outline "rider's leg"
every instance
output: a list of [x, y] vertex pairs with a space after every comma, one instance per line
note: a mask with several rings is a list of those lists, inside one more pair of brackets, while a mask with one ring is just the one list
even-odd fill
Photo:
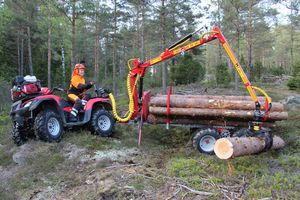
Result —
[[68, 96], [71, 101], [75, 102], [72, 108], [70, 117], [70, 121], [75, 122], [77, 121], [77, 116], [80, 109], [82, 109], [82, 103], [81, 99], [77, 96], [73, 94], [69, 94]]
[[83, 106], [84, 107], [89, 99], [91, 98], [91, 94], [87, 93], [85, 93], [81, 101]]

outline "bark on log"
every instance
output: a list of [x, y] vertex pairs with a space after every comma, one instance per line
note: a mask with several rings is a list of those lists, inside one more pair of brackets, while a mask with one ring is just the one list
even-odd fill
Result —
[[[225, 120], [219, 119], [221, 120], [209, 120], [186, 117], [176, 116], [170, 118], [170, 124], [174, 124], [193, 125], [198, 125], [217, 126], [226, 126], [243, 127], [247, 127], [249, 126], [248, 121], [241, 121]], [[166, 117], [164, 116], [159, 116], [151, 114], [148, 116], [147, 122], [151, 124], [165, 124], [166, 122]], [[273, 128], [277, 126], [276, 125], [274, 122], [264, 122], [263, 125], [265, 127]]]
[[[170, 101], [170, 103], [171, 107], [184, 108], [199, 108], [220, 109], [241, 110], [255, 110], [255, 104], [253, 101], [247, 100], [235, 100], [237, 99], [232, 100], [228, 99], [212, 98], [207, 98], [200, 96], [197, 97], [199, 98], [185, 98], [185, 96], [179, 97], [175, 97], [171, 96]], [[167, 98], [163, 97], [152, 97], [150, 101], [150, 106], [159, 107], [166, 107], [167, 102]], [[271, 112], [277, 111], [282, 112], [284, 109], [283, 104], [275, 102], [276, 103], [272, 103], [272, 107]], [[265, 107], [263, 103], [261, 106], [261, 110], [265, 110]]]
[[[179, 116], [190, 116], [199, 118], [212, 119], [229, 118], [234, 119], [249, 120], [253, 119], [254, 111], [234, 110], [216, 109], [212, 109], [190, 108], [171, 108], [170, 111], [170, 115]], [[286, 120], [288, 116], [287, 112], [271, 112], [270, 111], [269, 116], [267, 121], [271, 121]], [[149, 111], [151, 114], [158, 115], [166, 115], [167, 111], [167, 107], [149, 107]]]
[[[183, 95], [173, 94], [172, 96], [171, 94], [171, 99], [174, 98], [178, 97], [179, 98], [199, 98], [216, 99], [236, 100], [250, 101], [252, 101], [252, 98], [249, 96], [241, 96], [223, 95], [217, 95], [219, 96], [213, 95]], [[258, 96], [258, 100], [262, 103], [263, 102], [265, 102], [265, 97], [261, 96]], [[167, 95], [165, 95], [157, 94], [157, 97], [162, 97], [166, 99], [167, 97]]]
[[[263, 138], [253, 137], [234, 137], [230, 138], [222, 138], [216, 141], [214, 148], [214, 151], [217, 157], [221, 159], [226, 159], [238, 157], [238, 156], [249, 155], [261, 152], [265, 147], [265, 142]], [[284, 147], [285, 145], [284, 141], [279, 137], [274, 135], [273, 140], [273, 144], [271, 149], [279, 149]]]

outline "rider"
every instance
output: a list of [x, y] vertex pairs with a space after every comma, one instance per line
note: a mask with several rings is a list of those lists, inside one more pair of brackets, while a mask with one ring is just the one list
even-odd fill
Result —
[[86, 83], [84, 76], [85, 68], [84, 63], [81, 62], [80, 64], [76, 64], [73, 71], [72, 76], [72, 77], [68, 92], [68, 97], [74, 104], [73, 108], [72, 108], [70, 117], [70, 121], [75, 122], [77, 121], [77, 117], [78, 111], [84, 107], [89, 99], [90, 99], [90, 94], [85, 93], [85, 91], [92, 87], [95, 83], [91, 81]]

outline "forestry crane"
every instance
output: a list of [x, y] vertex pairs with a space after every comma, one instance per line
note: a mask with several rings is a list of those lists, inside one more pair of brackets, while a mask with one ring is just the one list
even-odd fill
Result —
[[[129, 99], [129, 110], [124, 117], [120, 117], [117, 113], [115, 100], [113, 94], [109, 92], [109, 97], [111, 101], [113, 114], [117, 121], [126, 123], [130, 120], [139, 120], [139, 142], [140, 144], [141, 133], [143, 121], [147, 120], [148, 111], [147, 106], [150, 97], [143, 92], [143, 80], [147, 69], [152, 66], [166, 60], [170, 59], [175, 56], [207, 43], [216, 39], [220, 42], [233, 64], [255, 105], [253, 120], [250, 122], [251, 132], [259, 132], [262, 127], [263, 121], [265, 121], [272, 106], [271, 99], [265, 91], [258, 87], [252, 85], [246, 75], [226, 39], [219, 28], [220, 27], [214, 27], [212, 31], [205, 32], [195, 41], [191, 41], [192, 37], [198, 32], [200, 32], [201, 29], [187, 35], [172, 45], [164, 51], [157, 57], [144, 62], [138, 59], [129, 59], [128, 64], [129, 72], [127, 78], [127, 87]], [[261, 111], [261, 104], [255, 92], [257, 91], [264, 95], [266, 100], [265, 103], [265, 110]], [[272, 136], [270, 136], [268, 140], [272, 140]]]

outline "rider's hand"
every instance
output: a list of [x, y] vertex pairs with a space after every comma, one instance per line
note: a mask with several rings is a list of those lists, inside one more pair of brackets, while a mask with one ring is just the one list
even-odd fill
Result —
[[94, 85], [96, 83], [94, 81], [90, 81], [90, 85]]

